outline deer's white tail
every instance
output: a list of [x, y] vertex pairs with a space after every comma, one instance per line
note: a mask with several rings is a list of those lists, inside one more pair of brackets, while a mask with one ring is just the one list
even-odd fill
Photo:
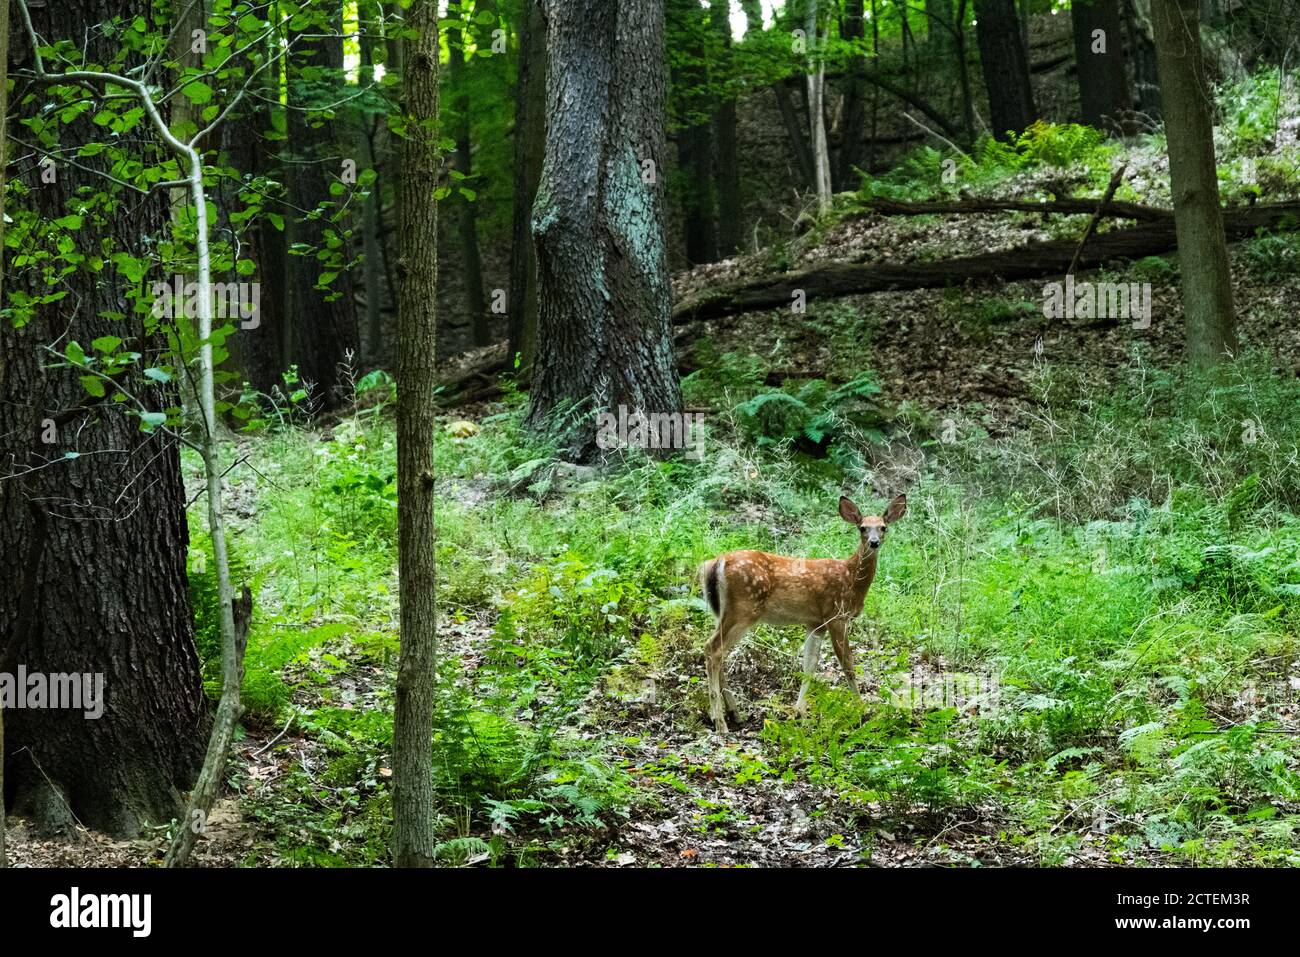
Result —
[[714, 616], [720, 619], [725, 603], [725, 578], [723, 573], [724, 569], [725, 558], [707, 560], [700, 566], [700, 580], [701, 590]]

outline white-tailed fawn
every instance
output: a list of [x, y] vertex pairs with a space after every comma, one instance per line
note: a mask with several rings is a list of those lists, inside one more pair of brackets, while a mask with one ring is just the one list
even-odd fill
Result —
[[808, 630], [803, 649], [803, 680], [795, 711], [804, 713], [810, 681], [818, 663], [822, 636], [828, 632], [850, 690], [858, 694], [853, 653], [846, 636], [847, 624], [859, 615], [877, 569], [879, 551], [889, 526], [904, 515], [907, 505], [906, 495], [899, 494], [889, 504], [882, 515], [863, 516], [856, 505], [845, 496], [839, 499], [839, 515], [859, 530], [860, 540], [854, 555], [846, 559], [802, 559], [749, 550], [734, 551], [704, 562], [700, 570], [701, 587], [719, 624], [705, 648], [710, 700], [710, 715], [718, 732], [727, 732], [727, 717], [739, 721], [735, 700], [726, 685], [725, 658], [749, 629], [762, 622], [776, 627], [802, 625]]

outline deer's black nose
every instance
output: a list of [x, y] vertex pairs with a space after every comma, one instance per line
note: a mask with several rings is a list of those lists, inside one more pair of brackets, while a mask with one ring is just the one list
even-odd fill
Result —
[[878, 539], [874, 540], [869, 540], [868, 543], [870, 548], [875, 549], [879, 548], [882, 542]]

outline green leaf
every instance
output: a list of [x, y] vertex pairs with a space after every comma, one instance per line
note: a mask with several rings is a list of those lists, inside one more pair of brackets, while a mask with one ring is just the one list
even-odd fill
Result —
[[166, 423], [167, 418], [166, 414], [162, 412], [142, 412], [140, 415], [143, 431], [151, 431], [155, 428]]
[[211, 88], [204, 83], [196, 80], [186, 85], [182, 90], [183, 94], [195, 105], [203, 105], [209, 102], [213, 96], [213, 92]]
[[102, 336], [92, 341], [92, 348], [96, 351], [107, 355], [112, 353], [122, 344], [122, 340], [118, 337], [112, 336]]
[[85, 356], [84, 349], [74, 340], [69, 342], [65, 350], [65, 354], [68, 360], [75, 365], [85, 365]]
[[89, 395], [98, 398], [103, 398], [106, 393], [104, 382], [98, 377], [92, 375], [80, 376], [81, 383]]
[[170, 373], [162, 369], [154, 367], [145, 368], [143, 375], [147, 378], [162, 383], [168, 383], [172, 378]]

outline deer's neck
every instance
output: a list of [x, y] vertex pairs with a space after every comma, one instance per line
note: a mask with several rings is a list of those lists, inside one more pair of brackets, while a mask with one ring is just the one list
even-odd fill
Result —
[[863, 542], [847, 561], [851, 575], [855, 596], [864, 597], [871, 584], [876, 572], [879, 550], [869, 550]]

